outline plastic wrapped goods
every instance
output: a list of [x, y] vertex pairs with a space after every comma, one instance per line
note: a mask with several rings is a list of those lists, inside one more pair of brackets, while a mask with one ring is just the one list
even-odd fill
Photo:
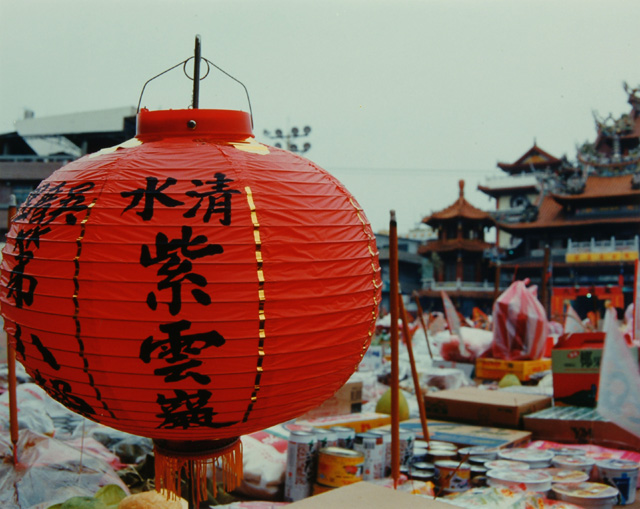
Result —
[[493, 342], [485, 356], [508, 360], [534, 360], [539, 359], [543, 356], [549, 331], [548, 322], [544, 308], [537, 298], [537, 286], [527, 287], [528, 280], [516, 281], [495, 301], [493, 309]]

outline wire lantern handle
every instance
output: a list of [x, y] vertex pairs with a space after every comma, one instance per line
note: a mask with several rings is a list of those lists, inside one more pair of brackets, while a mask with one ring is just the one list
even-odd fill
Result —
[[[181, 66], [186, 77], [194, 82], [192, 101], [192, 108], [199, 109], [199, 82], [204, 79], [209, 75], [211, 66], [213, 67], [242, 86], [245, 92], [249, 108], [249, 112], [251, 120], [251, 126], [254, 127], [252, 108], [248, 91], [245, 85], [239, 80], [209, 60], [200, 56], [200, 36], [196, 34], [196, 40], [195, 45], [194, 56], [186, 59], [154, 76], [146, 81], [143, 86], [140, 95], [137, 108], [137, 113], [140, 113], [142, 98], [147, 85], [152, 81], [169, 72]], [[187, 65], [190, 60], [194, 60], [194, 77], [190, 77], [187, 71]], [[200, 62], [202, 59], [207, 65], [207, 69], [205, 75], [200, 77]]]

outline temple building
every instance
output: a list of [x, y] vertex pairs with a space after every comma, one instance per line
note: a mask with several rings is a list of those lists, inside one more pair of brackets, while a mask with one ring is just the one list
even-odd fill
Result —
[[437, 232], [437, 238], [427, 242], [419, 248], [419, 254], [430, 259], [433, 267], [433, 280], [424, 284], [422, 289], [418, 292], [423, 309], [442, 309], [441, 292], [445, 291], [453, 301], [459, 311], [466, 316], [470, 316], [473, 308], [477, 306], [486, 312], [490, 312], [496, 289], [494, 285], [493, 269], [489, 265], [489, 261], [485, 254], [494, 244], [485, 241], [485, 230], [494, 226], [494, 221], [490, 214], [470, 204], [464, 197], [464, 180], [459, 180], [459, 197], [452, 205], [421, 220]]
[[[535, 146], [513, 164], [498, 164], [508, 174], [514, 185], [507, 184], [479, 186], [480, 190], [496, 198], [496, 210], [492, 213], [498, 228], [498, 245], [503, 250], [494, 252], [492, 264], [501, 274], [502, 280], [530, 278], [532, 283], [539, 285], [539, 295], [551, 318], [562, 322], [564, 302], [569, 301], [582, 317], [589, 311], [603, 312], [606, 300], [622, 310], [633, 300], [634, 265], [640, 251], [640, 88], [631, 89], [625, 85], [632, 111], [617, 118], [596, 119], [597, 136], [593, 143], [586, 143], [578, 149], [577, 162], [571, 165], [565, 158], [557, 159]], [[531, 181], [519, 187], [515, 184], [527, 178]]]

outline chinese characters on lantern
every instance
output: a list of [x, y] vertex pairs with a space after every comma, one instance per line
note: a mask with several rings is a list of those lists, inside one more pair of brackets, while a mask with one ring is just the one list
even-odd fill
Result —
[[[93, 182], [86, 182], [69, 187], [66, 182], [45, 182], [31, 193], [14, 218], [14, 223], [20, 225], [16, 234], [14, 251], [16, 263], [9, 276], [7, 298], [13, 298], [17, 309], [32, 305], [38, 281], [36, 277], [25, 273], [26, 266], [33, 261], [36, 250], [40, 248], [40, 242], [51, 230], [50, 224], [62, 216], [67, 225], [77, 225], [79, 214], [88, 210], [89, 206], [85, 194], [96, 186]], [[73, 389], [68, 382], [54, 378], [46, 379], [39, 369], [34, 369], [34, 379], [61, 402], [76, 412], [89, 417], [96, 413], [92, 406], [79, 396], [73, 394]], [[39, 335], [30, 332], [31, 343], [36, 349], [41, 359], [55, 371], [60, 370], [60, 366], [53, 352], [45, 346]], [[23, 331], [19, 324], [15, 324], [16, 351], [25, 361], [26, 357], [25, 345], [22, 337]], [[27, 221], [28, 227], [21, 223]]]
[[[179, 236], [170, 239], [162, 230], [156, 233], [154, 245], [142, 244], [140, 251], [140, 264], [143, 268], [155, 270], [158, 277], [155, 289], [149, 292], [146, 298], [147, 307], [154, 312], [158, 310], [160, 295], [168, 295], [168, 312], [177, 320], [157, 325], [159, 329], [142, 341], [139, 356], [142, 361], [153, 366], [155, 375], [161, 377], [168, 384], [190, 379], [204, 387], [193, 392], [177, 389], [170, 395], [158, 393], [156, 401], [160, 408], [161, 428], [222, 427], [233, 424], [212, 421], [217, 412], [207, 406], [212, 394], [204, 386], [211, 384], [211, 377], [197, 370], [204, 363], [198, 358], [205, 349], [222, 347], [225, 343], [225, 338], [215, 330], [201, 331], [191, 331], [192, 322], [180, 318], [184, 293], [183, 284], [191, 283], [191, 295], [200, 306], [209, 306], [212, 300], [206, 289], [208, 283], [206, 277], [198, 272], [193, 262], [221, 254], [225, 251], [222, 245], [210, 243], [206, 235], [194, 235], [191, 226], [183, 225]], [[131, 201], [122, 212], [133, 210], [144, 221], [151, 221], [156, 207], [174, 208], [186, 204], [190, 207], [182, 216], [190, 219], [202, 212], [202, 223], [209, 223], [215, 216], [222, 226], [230, 226], [232, 216], [232, 196], [241, 192], [228, 186], [234, 181], [226, 178], [224, 173], [216, 173], [213, 180], [192, 180], [193, 190], [185, 191], [185, 202], [168, 195], [177, 180], [171, 177], [160, 183], [155, 177], [147, 177], [145, 186], [129, 191], [120, 192], [122, 197]]]

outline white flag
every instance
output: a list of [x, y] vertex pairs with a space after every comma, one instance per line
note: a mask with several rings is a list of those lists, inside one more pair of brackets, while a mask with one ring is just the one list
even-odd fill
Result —
[[451, 300], [444, 290], [441, 290], [441, 296], [446, 318], [451, 335], [457, 336], [459, 340], [459, 351], [461, 355], [466, 356], [467, 352], [462, 338], [460, 320], [458, 316], [457, 311]]
[[600, 369], [597, 410], [600, 415], [640, 438], [640, 373], [637, 356], [631, 354], [618, 325], [615, 309], [609, 307], [606, 311], [603, 329], [605, 333], [605, 339]]
[[564, 333], [583, 333], [587, 331], [579, 316], [573, 307], [568, 303], [567, 304], [566, 313], [564, 325]]

